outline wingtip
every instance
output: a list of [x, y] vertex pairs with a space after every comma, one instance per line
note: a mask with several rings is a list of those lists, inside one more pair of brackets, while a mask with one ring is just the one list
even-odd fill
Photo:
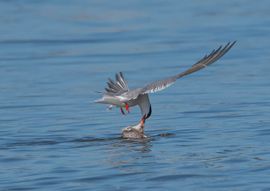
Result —
[[237, 41], [238, 40], [235, 40], [230, 44], [234, 45]]
[[230, 42], [232, 41], [228, 42], [228, 44], [230, 47], [234, 46], [235, 43], [236, 45], [237, 40], [233, 40], [235, 41]]
[[228, 42], [226, 46], [225, 46], [227, 50], [226, 52], [230, 49], [235, 45], [237, 41], [235, 40], [231, 42]]

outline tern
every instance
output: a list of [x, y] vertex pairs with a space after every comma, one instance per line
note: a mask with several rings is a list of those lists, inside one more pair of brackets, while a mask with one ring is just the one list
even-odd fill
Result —
[[119, 107], [122, 114], [125, 115], [124, 109], [128, 114], [130, 111], [130, 107], [137, 106], [137, 104], [140, 108], [142, 117], [141, 116], [140, 122], [136, 125], [125, 128], [122, 133], [123, 137], [128, 138], [142, 138], [146, 137], [144, 134], [144, 125], [146, 120], [150, 117], [152, 113], [152, 109], [149, 98], [148, 94], [160, 91], [165, 89], [173, 84], [179, 79], [185, 76], [200, 70], [208, 66], [216, 61], [229, 51], [237, 41], [232, 42], [228, 42], [225, 46], [220, 46], [209, 54], [207, 54], [202, 58], [185, 71], [169, 77], [159, 80], [153, 82], [146, 85], [142, 87], [133, 89], [129, 89], [127, 81], [126, 81], [122, 72], [117, 73], [113, 81], [110, 77], [107, 82], [107, 86], [103, 94], [102, 98], [95, 101], [97, 103], [108, 104], [109, 109], [113, 107]]

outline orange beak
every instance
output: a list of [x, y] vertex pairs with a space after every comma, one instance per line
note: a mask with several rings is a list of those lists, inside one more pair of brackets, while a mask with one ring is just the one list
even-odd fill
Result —
[[143, 128], [145, 123], [146, 118], [145, 115], [144, 115], [141, 120], [140, 123]]

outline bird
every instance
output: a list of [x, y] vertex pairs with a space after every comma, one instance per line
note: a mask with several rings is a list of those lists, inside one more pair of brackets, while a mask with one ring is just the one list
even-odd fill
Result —
[[[200, 70], [214, 63], [224, 55], [235, 45], [236, 41], [232, 42], [228, 42], [225, 46], [220, 46], [208, 54], [207, 54], [199, 60], [188, 69], [175, 75], [159, 80], [149, 83], [144, 86], [138, 88], [130, 89], [126, 80], [122, 72], [116, 73], [115, 76], [115, 81], [108, 77], [107, 86], [104, 92], [102, 97], [94, 102], [96, 103], [107, 104], [109, 109], [113, 107], [119, 107], [122, 114], [126, 115], [125, 111], [130, 114], [130, 107], [139, 106], [142, 116], [138, 124], [133, 127], [135, 128], [129, 127], [122, 132], [126, 132], [128, 138], [133, 137], [138, 138], [145, 137], [143, 129], [145, 124], [146, 119], [150, 117], [152, 113], [152, 109], [151, 104], [149, 98], [149, 94], [157, 92], [165, 89], [172, 85], [179, 79], [190, 74]], [[135, 131], [135, 136], [133, 135]]]

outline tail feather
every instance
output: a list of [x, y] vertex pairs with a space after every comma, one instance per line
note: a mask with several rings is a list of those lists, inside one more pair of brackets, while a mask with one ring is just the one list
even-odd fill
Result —
[[94, 100], [94, 103], [104, 103], [104, 99], [102, 98], [100, 99]]

